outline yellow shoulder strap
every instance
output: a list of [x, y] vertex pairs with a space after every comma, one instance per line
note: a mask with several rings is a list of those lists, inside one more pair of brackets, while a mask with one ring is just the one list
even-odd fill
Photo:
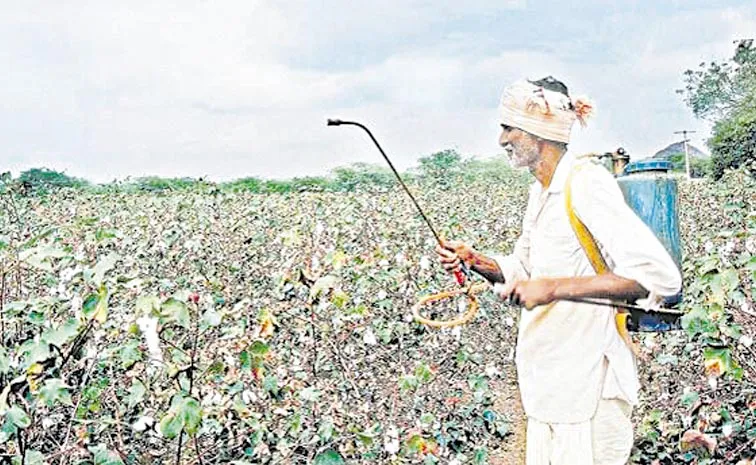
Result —
[[[595, 239], [582, 221], [578, 217], [573, 207], [571, 187], [573, 175], [585, 166], [581, 164], [577, 164], [572, 169], [568, 176], [565, 188], [565, 199], [568, 218], [572, 227], [596, 274], [603, 274], [610, 271], [605, 259], [601, 253], [597, 243]], [[618, 309], [615, 318], [615, 323], [619, 334], [637, 357], [640, 353], [633, 343], [627, 328], [627, 319], [630, 314], [626, 312]]]
[[582, 169], [584, 165], [576, 165], [569, 174], [565, 188], [565, 199], [568, 217], [571, 225], [596, 274], [602, 274], [609, 271], [606, 261], [602, 255], [595, 239], [585, 225], [578, 217], [572, 205], [572, 198], [571, 187], [573, 175], [578, 171]]

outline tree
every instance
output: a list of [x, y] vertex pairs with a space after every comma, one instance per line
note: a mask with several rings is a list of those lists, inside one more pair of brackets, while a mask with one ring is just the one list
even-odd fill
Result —
[[716, 121], [726, 117], [746, 106], [753, 107], [756, 102], [756, 50], [753, 39], [735, 41], [736, 47], [734, 55], [730, 61], [720, 63], [712, 62], [708, 65], [702, 62], [697, 71], [689, 70], [684, 71], [685, 88], [676, 91], [684, 96], [685, 103], [691, 108], [696, 117]]
[[65, 188], [80, 188], [89, 185], [85, 180], [73, 177], [61, 172], [44, 168], [32, 168], [21, 173], [16, 181], [28, 190], [34, 192], [44, 192], [50, 189]]
[[459, 153], [453, 149], [447, 149], [419, 159], [419, 169], [422, 176], [431, 182], [435, 182], [442, 186], [448, 186], [449, 182], [460, 173], [460, 167], [462, 159]]
[[715, 179], [720, 179], [724, 173], [726, 169], [735, 169], [742, 166], [750, 171], [751, 175], [756, 177], [756, 108], [740, 110], [728, 118], [722, 119], [715, 124], [712, 137], [708, 143], [712, 151], [712, 174]]
[[714, 126], [712, 136], [707, 143], [712, 153], [712, 174], [717, 180], [721, 177], [725, 169], [743, 166], [756, 173], [756, 50], [753, 39], [737, 41], [734, 54], [730, 61], [721, 63], [711, 62], [708, 66], [702, 62], [697, 71], [687, 70], [684, 74], [685, 88], [678, 90], [696, 117], [714, 122]]

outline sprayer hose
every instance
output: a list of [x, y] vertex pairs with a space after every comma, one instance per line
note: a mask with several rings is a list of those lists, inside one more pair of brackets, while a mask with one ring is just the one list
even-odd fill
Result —
[[[426, 296], [420, 299], [412, 308], [412, 314], [416, 322], [432, 327], [437, 328], [453, 327], [465, 324], [471, 321], [477, 313], [479, 305], [477, 300], [474, 295], [490, 287], [488, 283], [480, 283], [472, 286], [468, 289], [459, 289]], [[423, 306], [429, 303], [454, 297], [462, 294], [468, 296], [468, 308], [466, 312], [456, 319], [443, 321], [430, 320], [420, 315], [420, 311]]]

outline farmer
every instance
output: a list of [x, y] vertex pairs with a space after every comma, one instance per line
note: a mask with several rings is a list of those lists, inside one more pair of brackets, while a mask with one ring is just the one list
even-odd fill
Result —
[[[681, 288], [681, 275], [667, 251], [651, 231], [627, 205], [614, 177], [602, 166], [576, 158], [566, 151], [575, 119], [584, 124], [592, 109], [588, 101], [571, 98], [565, 85], [551, 77], [535, 81], [518, 81], [504, 91], [500, 106], [501, 135], [499, 140], [515, 167], [527, 167], [536, 180], [530, 189], [522, 230], [511, 255], [486, 257], [463, 242], [445, 241], [436, 250], [440, 261], [449, 272], [459, 269], [461, 261], [494, 284], [494, 292], [502, 299], [522, 306], [516, 354], [516, 363], [523, 406], [527, 417], [526, 465], [619, 465], [627, 462], [633, 444], [633, 430], [630, 418], [632, 407], [638, 403], [639, 384], [633, 351], [617, 331], [614, 307], [559, 300], [566, 298], [599, 298], [631, 302], [647, 308], [657, 306], [665, 296], [675, 296]], [[570, 180], [572, 208], [598, 244], [611, 271], [597, 276], [568, 219], [564, 189]]]

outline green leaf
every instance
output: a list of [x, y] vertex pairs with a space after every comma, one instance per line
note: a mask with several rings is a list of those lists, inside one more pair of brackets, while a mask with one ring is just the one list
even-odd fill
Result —
[[100, 444], [94, 447], [90, 447], [90, 452], [94, 453], [94, 465], [124, 465], [124, 463], [116, 452], [109, 451], [105, 445]]
[[171, 411], [165, 416], [161, 420], [159, 426], [160, 431], [163, 436], [169, 439], [173, 439], [177, 437], [180, 433], [183, 426], [183, 417], [175, 411]]
[[158, 316], [161, 306], [160, 300], [157, 296], [153, 295], [147, 295], [145, 296], [141, 296], [137, 298], [135, 306], [135, 313], [139, 316]]
[[10, 372], [10, 359], [8, 358], [6, 350], [4, 346], [0, 346], [0, 374], [6, 374]]
[[142, 352], [139, 348], [139, 341], [135, 340], [128, 340], [121, 348], [119, 352], [122, 367], [127, 369], [134, 365], [137, 362], [143, 360]]
[[201, 408], [199, 402], [193, 398], [186, 398], [182, 404], [181, 411], [181, 415], [183, 416], [185, 429], [189, 435], [194, 435], [198, 430], [201, 423]]
[[262, 357], [266, 355], [269, 351], [269, 345], [260, 341], [256, 341], [251, 344], [250, 349], [251, 354], [257, 357]]
[[39, 397], [47, 406], [52, 407], [57, 401], [64, 405], [71, 406], [73, 405], [70, 394], [67, 387], [60, 378], [46, 380], [43, 386], [41, 387]]
[[190, 328], [190, 316], [188, 308], [185, 303], [170, 297], [162, 304], [161, 309], [162, 316], [168, 321], [173, 322], [185, 328]]
[[93, 318], [98, 322], [103, 323], [106, 321], [108, 309], [108, 303], [109, 295], [107, 289], [104, 285], [101, 285], [97, 293], [88, 295], [84, 301], [82, 307], [82, 313], [86, 321]]
[[681, 403], [684, 407], [689, 408], [693, 406], [699, 399], [699, 395], [696, 391], [692, 391], [684, 394], [681, 398]]
[[25, 346], [23, 350], [24, 360], [23, 369], [25, 370], [34, 364], [48, 359], [51, 355], [48, 342], [42, 341], [38, 341], [36, 342], [30, 342], [28, 346]]
[[[45, 459], [45, 455], [39, 451], [33, 450], [27, 450], [25, 454], [24, 465], [47, 465], [48, 463]], [[19, 456], [13, 458], [13, 465], [21, 464]]]
[[333, 436], [334, 428], [334, 424], [330, 418], [324, 418], [321, 422], [318, 431], [318, 435], [323, 443], [328, 443]]
[[128, 395], [124, 399], [128, 407], [128, 408], [132, 408], [140, 403], [144, 400], [144, 396], [146, 392], [146, 388], [142, 382], [137, 379], [134, 379], [131, 386], [128, 391]]
[[42, 339], [48, 343], [60, 348], [74, 339], [78, 333], [80, 323], [77, 319], [71, 318], [64, 323], [58, 326], [57, 328], [48, 330], [42, 335]]
[[331, 298], [331, 302], [339, 309], [343, 309], [349, 300], [349, 295], [339, 289], [338, 291], [334, 291]]
[[251, 370], [252, 366], [251, 356], [250, 355], [248, 351], [244, 350], [239, 355], [240, 364], [243, 371], [247, 371]]
[[108, 303], [109, 295], [107, 289], [104, 285], [101, 285], [98, 291], [98, 299], [94, 315], [94, 319], [100, 323], [104, 323], [106, 321], [108, 312]]
[[471, 390], [476, 391], [484, 391], [488, 389], [488, 381], [486, 376], [482, 374], [471, 374], [468, 378], [468, 385]]
[[419, 422], [423, 425], [423, 426], [428, 427], [432, 425], [435, 420], [435, 416], [431, 413], [425, 413], [420, 416]]
[[16, 406], [12, 406], [6, 413], [6, 420], [16, 427], [22, 429], [28, 428], [31, 424], [31, 420], [25, 411], [20, 408]]
[[47, 319], [45, 313], [32, 309], [27, 315], [27, 320], [32, 324], [39, 326], [43, 325]]
[[314, 460], [313, 465], [346, 465], [344, 460], [339, 453], [332, 449], [325, 450], [327, 451], [322, 452], [316, 456]]
[[423, 363], [417, 366], [415, 370], [414, 374], [418, 379], [422, 383], [426, 383], [430, 381], [433, 377], [433, 372], [427, 364]]
[[475, 451], [472, 462], [473, 465], [488, 465], [487, 454], [487, 452], [485, 448], [480, 448]]
[[271, 375], [266, 375], [263, 380], [263, 389], [267, 392], [271, 393], [274, 395], [278, 394], [279, 389], [278, 385], [278, 381], [276, 377]]
[[707, 375], [717, 377], [729, 373], [733, 374], [737, 378], [741, 373], [737, 364], [732, 358], [731, 352], [729, 348], [712, 348], [708, 347], [704, 349], [704, 362], [705, 370]]
[[721, 275], [721, 280], [722, 286], [727, 293], [731, 292], [736, 289], [739, 285], [739, 278], [737, 270], [733, 269], [726, 269]]
[[168, 413], [161, 419], [159, 427], [162, 434], [166, 437], [170, 439], [177, 437], [180, 433], [182, 428], [190, 435], [196, 434], [201, 423], [202, 415], [200, 404], [196, 399], [179, 395], [175, 395], [171, 402], [171, 407]]
[[415, 389], [419, 386], [419, 382], [417, 378], [413, 375], [406, 375], [401, 377], [399, 381], [399, 385], [400, 389], [404, 392]]
[[97, 311], [97, 307], [99, 300], [99, 295], [94, 293], [88, 295], [85, 299], [82, 305], [82, 312], [84, 319], [89, 320], [94, 316]]

